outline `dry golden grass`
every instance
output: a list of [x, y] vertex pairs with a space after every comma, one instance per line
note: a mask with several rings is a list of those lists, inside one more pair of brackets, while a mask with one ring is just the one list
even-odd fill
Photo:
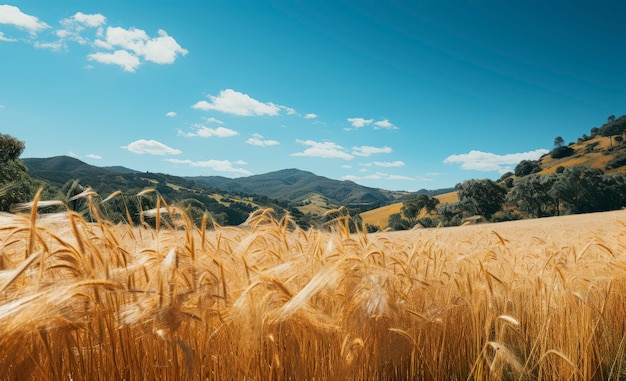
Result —
[[[361, 216], [364, 223], [384, 229], [387, 225], [390, 214], [400, 213], [403, 204], [401, 202], [385, 206], [361, 213]], [[441, 204], [458, 201], [458, 192], [450, 192], [435, 196], [439, 200]]]
[[[159, 201], [156, 210], [147, 212], [157, 227], [113, 225], [101, 220], [91, 224], [72, 212], [40, 217], [35, 214], [0, 216], [0, 378], [6, 380], [166, 379], [171, 380], [500, 380], [592, 380], [625, 378], [626, 322], [626, 215], [624, 211], [485, 225], [391, 233], [349, 234], [345, 220], [338, 220], [332, 232], [292, 230], [289, 219], [273, 220], [267, 210], [254, 213], [245, 227], [195, 228], [176, 208]], [[97, 205], [92, 205], [92, 214], [97, 218]]]

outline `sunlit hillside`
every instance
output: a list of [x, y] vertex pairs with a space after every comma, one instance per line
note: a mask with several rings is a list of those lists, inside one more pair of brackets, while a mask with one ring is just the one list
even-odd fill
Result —
[[344, 219], [337, 220], [331, 231], [299, 230], [288, 219], [274, 220], [269, 210], [254, 213], [244, 227], [197, 228], [173, 205], [141, 213], [156, 227], [113, 225], [98, 219], [98, 206], [91, 202], [92, 223], [73, 212], [50, 215], [2, 215], [0, 233], [0, 379], [7, 380], [157, 380], [501, 380], [594, 380], [621, 379], [626, 372], [626, 308], [622, 300], [626, 290], [626, 211], [622, 211], [471, 226], [369, 234], [350, 234]]
[[586, 141], [569, 145], [574, 151], [573, 155], [564, 158], [554, 159], [548, 154], [544, 156], [540, 159], [540, 165], [542, 169], [541, 174], [554, 173], [559, 166], [565, 167], [579, 165], [595, 168], [599, 168], [608, 173], [626, 173], [626, 165], [613, 169], [606, 166], [619, 155], [626, 155], [626, 144], [621, 144], [616, 142], [614, 137], [597, 136]]
[[[400, 202], [389, 205], [361, 213], [361, 217], [364, 223], [384, 229], [387, 225], [390, 214], [401, 213], [402, 203]], [[442, 203], [446, 203], [453, 202], [458, 200], [458, 195], [456, 191], [434, 196]]]

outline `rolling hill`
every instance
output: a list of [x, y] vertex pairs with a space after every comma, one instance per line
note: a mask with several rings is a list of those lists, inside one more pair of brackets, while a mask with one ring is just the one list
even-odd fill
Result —
[[339, 181], [316, 175], [310, 172], [291, 168], [258, 175], [233, 179], [217, 176], [203, 177], [187, 177], [201, 184], [231, 192], [253, 193], [294, 203], [299, 207], [304, 207], [323, 199], [327, 209], [335, 208], [341, 206], [350, 206], [365, 209], [371, 209], [398, 200], [406, 194], [405, 192], [396, 192], [362, 186], [350, 181]]

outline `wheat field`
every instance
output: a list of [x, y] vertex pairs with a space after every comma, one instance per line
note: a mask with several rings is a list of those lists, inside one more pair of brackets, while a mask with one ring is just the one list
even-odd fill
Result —
[[626, 379], [626, 211], [471, 226], [411, 231], [350, 234], [346, 220], [338, 219], [327, 231], [297, 229], [288, 217], [276, 220], [269, 209], [253, 213], [244, 227], [194, 227], [182, 211], [159, 200], [155, 209], [141, 216], [151, 223], [138, 226], [110, 223], [100, 217], [99, 206], [88, 194], [91, 210], [89, 219], [73, 212], [37, 215], [38, 197], [22, 215], [0, 215], [0, 374], [1, 380], [575, 380]]

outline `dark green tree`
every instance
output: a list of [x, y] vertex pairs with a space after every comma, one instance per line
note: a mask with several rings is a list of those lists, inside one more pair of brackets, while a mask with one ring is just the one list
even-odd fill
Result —
[[522, 177], [534, 173], [541, 171], [541, 168], [538, 161], [534, 160], [522, 160], [515, 168], [514, 173], [516, 177]]
[[566, 167], [562, 174], [559, 175], [550, 192], [561, 204], [567, 208], [569, 213], [575, 214], [607, 210], [603, 200], [607, 195], [608, 189], [605, 185], [605, 179], [603, 171], [599, 169], [580, 166]]
[[467, 215], [481, 215], [488, 219], [497, 211], [501, 210], [506, 196], [506, 190], [497, 183], [489, 179], [477, 180], [472, 179], [456, 185], [456, 189], [459, 195], [459, 201], [461, 209], [465, 211]]
[[10, 211], [13, 204], [31, 201], [33, 193], [31, 186], [32, 180], [28, 174], [26, 167], [19, 158], [25, 148], [25, 143], [11, 136], [4, 134], [0, 134], [0, 211]]
[[439, 200], [436, 198], [420, 192], [420, 194], [407, 197], [403, 202], [403, 207], [402, 205], [401, 211], [404, 217], [408, 220], [410, 224], [414, 226], [417, 222], [423, 209], [426, 213], [430, 213], [435, 210], [437, 205], [439, 204]]
[[391, 214], [388, 219], [388, 226], [390, 229], [399, 231], [400, 230], [406, 230], [410, 228], [410, 222], [403, 218], [402, 217], [400, 213], [394, 213], [396, 214]]
[[506, 200], [508, 204], [517, 206], [520, 211], [527, 214], [532, 217], [542, 217], [559, 214], [558, 201], [551, 192], [550, 192], [556, 180], [558, 175], [547, 175], [533, 174], [528, 176], [517, 178], [513, 183], [513, 187], [508, 194]]
[[554, 146], [555, 148], [562, 147], [564, 143], [564, 139], [560, 136], [557, 136], [554, 140]]

